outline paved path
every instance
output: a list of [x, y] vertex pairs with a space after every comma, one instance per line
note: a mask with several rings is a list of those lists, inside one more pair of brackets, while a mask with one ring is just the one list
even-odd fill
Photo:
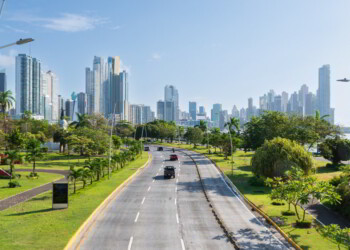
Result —
[[[155, 151], [156, 147], [151, 146], [152, 162], [117, 195], [97, 217], [95, 221], [78, 235], [72, 245], [71, 249], [180, 249], [234, 249], [216, 220], [205, 197], [195, 165], [191, 158], [182, 152], [176, 152], [179, 156], [179, 161], [171, 162], [167, 160], [172, 151], [166, 149], [162, 152]], [[239, 241], [241, 249], [289, 249], [281, 242], [267, 229], [259, 221], [225, 184], [214, 166], [199, 155], [194, 155], [195, 160], [200, 164], [200, 170], [204, 180], [204, 187], [206, 188], [212, 202], [230, 227], [230, 231]], [[163, 179], [163, 166], [174, 165], [176, 169], [176, 179]]]
[[[0, 211], [4, 210], [17, 204], [28, 200], [35, 196], [52, 189], [52, 184], [51, 182], [41, 186], [28, 190], [0, 201]], [[37, 169], [36, 172], [41, 172], [59, 174], [66, 176], [70, 173], [66, 170], [55, 170]], [[28, 172], [32, 171], [32, 169], [17, 169], [16, 172]], [[56, 182], [62, 181], [66, 179], [66, 177], [65, 177], [61, 179]]]

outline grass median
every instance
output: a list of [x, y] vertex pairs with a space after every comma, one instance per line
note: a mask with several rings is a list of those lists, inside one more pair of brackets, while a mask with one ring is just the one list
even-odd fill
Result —
[[31, 173], [29, 172], [18, 172], [15, 174], [20, 174], [22, 178], [18, 179], [14, 179], [20, 183], [21, 187], [11, 188], [8, 187], [9, 180], [7, 179], [0, 179], [0, 200], [2, 200], [14, 195], [21, 193], [26, 191], [54, 181], [60, 179], [64, 177], [63, 175], [47, 173], [37, 173], [39, 174], [39, 178], [35, 179], [25, 177]]
[[124, 168], [113, 173], [108, 181], [107, 176], [102, 180], [89, 185], [84, 189], [79, 189], [75, 195], [70, 195], [69, 200], [69, 208], [61, 210], [52, 210], [52, 191], [48, 192], [35, 197], [28, 201], [6, 210], [0, 212], [0, 245], [2, 250], [9, 249], [52, 249], [63, 249], [73, 235], [80, 226], [99, 205], [102, 201], [130, 176], [148, 161], [148, 154], [143, 151], [143, 156], [128, 164]]
[[[218, 149], [217, 154], [208, 154], [208, 150], [202, 146], [198, 146], [194, 149], [192, 145], [184, 144], [178, 144], [162, 143], [162, 145], [172, 147], [178, 147], [194, 151], [203, 154], [212, 159], [246, 197], [270, 217], [278, 217], [284, 220], [284, 225], [280, 226], [282, 230], [294, 240], [298, 245], [304, 249], [338, 249], [337, 244], [321, 236], [318, 232], [316, 227], [305, 229], [293, 227], [297, 219], [296, 216], [282, 216], [282, 211], [288, 211], [288, 205], [272, 205], [273, 201], [269, 198], [270, 188], [263, 186], [253, 186], [250, 182], [253, 176], [250, 164], [251, 158], [254, 153], [250, 152], [236, 151], [233, 156], [233, 168], [232, 170], [231, 159], [225, 160], [224, 154], [220, 154]], [[342, 171], [331, 170], [325, 166], [328, 162], [315, 160], [315, 164], [317, 168], [317, 173], [315, 176], [320, 180], [328, 180], [335, 176], [340, 175]], [[306, 215], [306, 220], [311, 221], [314, 219], [310, 215]], [[341, 246], [341, 249], [348, 249], [344, 246]], [[301, 212], [301, 208], [297, 211]]]

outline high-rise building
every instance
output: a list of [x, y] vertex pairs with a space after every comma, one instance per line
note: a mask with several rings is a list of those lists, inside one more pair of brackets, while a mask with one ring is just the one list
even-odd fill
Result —
[[274, 98], [274, 111], [282, 112], [282, 96], [280, 95], [276, 95]]
[[295, 93], [291, 94], [289, 102], [290, 104], [290, 108], [289, 112], [291, 113], [298, 114], [299, 112], [299, 105], [298, 96], [297, 92], [293, 92]]
[[149, 123], [147, 122], [152, 122], [154, 120], [152, 114], [153, 113], [150, 107], [151, 106], [143, 106], [142, 109], [142, 124]]
[[65, 115], [69, 117], [70, 117], [71, 121], [73, 118], [73, 101], [69, 99], [67, 99], [65, 103]]
[[41, 83], [41, 64], [39, 60], [35, 58], [32, 58], [32, 111], [31, 109], [32, 114], [36, 114], [36, 115], [40, 114], [40, 106], [42, 93], [40, 91], [42, 90]]
[[219, 127], [220, 115], [221, 110], [222, 112], [222, 104], [213, 104], [213, 107], [211, 111], [211, 121], [213, 122], [213, 126], [215, 127]]
[[160, 120], [165, 120], [164, 111], [165, 113], [165, 105], [164, 101], [159, 100], [157, 103], [157, 119]]
[[240, 120], [243, 124], [246, 120], [246, 109], [245, 108], [241, 108], [240, 111]]
[[94, 94], [95, 96], [94, 89], [94, 75], [92, 70], [88, 67], [86, 67], [85, 72], [85, 92], [87, 95], [88, 102], [88, 106], [87, 111], [88, 109], [88, 114], [92, 114], [96, 112], [95, 109], [95, 99]]
[[269, 111], [273, 110], [273, 105], [275, 93], [274, 90], [270, 90], [267, 95], [267, 110], [271, 110]]
[[139, 105], [131, 104], [129, 108], [129, 121], [133, 124], [142, 124], [143, 116], [142, 111], [143, 105]]
[[259, 109], [262, 110], [267, 110], [267, 105], [268, 107], [267, 102], [267, 96], [265, 93], [265, 95], [260, 97], [259, 100]]
[[305, 102], [305, 115], [308, 116], [313, 116], [315, 115], [316, 107], [316, 96], [311, 92], [310, 92], [306, 95]]
[[281, 95], [281, 104], [282, 112], [287, 112], [288, 103], [288, 99], [289, 97], [288, 93], [283, 91]]
[[43, 115], [45, 120], [51, 121], [52, 117], [52, 105], [50, 96], [46, 95], [41, 97], [42, 101], [43, 112], [42, 115]]
[[226, 110], [222, 110], [221, 112], [220, 110], [219, 117], [219, 126], [220, 130], [224, 130], [225, 129], [225, 125], [228, 120], [228, 111]]
[[189, 102], [189, 112], [192, 120], [196, 120], [197, 110], [197, 103], [195, 102]]
[[0, 92], [4, 92], [7, 91], [6, 73], [5, 70], [1, 70], [0, 73]]
[[105, 113], [110, 114], [114, 113], [120, 94], [119, 93], [119, 83], [120, 77], [119, 79], [120, 69], [120, 59], [119, 55], [114, 57], [108, 57], [107, 68], [107, 78], [105, 82], [104, 83], [104, 87], [103, 89], [104, 93]]
[[32, 111], [32, 79], [33, 81], [32, 75], [33, 71], [32, 70], [32, 57], [28, 56], [25, 54], [19, 54], [16, 58], [16, 75], [15, 79], [16, 85], [16, 115], [22, 114], [26, 111]]
[[[248, 101], [248, 106], [246, 116], [247, 116], [247, 120], [250, 121], [253, 116], [255, 115], [255, 111], [254, 110], [255, 108], [253, 104], [253, 98], [249, 98]], [[273, 104], [273, 101], [272, 102]]]
[[232, 117], [237, 118], [239, 118], [239, 111], [237, 107], [235, 106], [237, 105], [234, 105], [232, 111], [231, 115], [232, 113]]
[[116, 113], [121, 115], [122, 119], [127, 120], [128, 120], [129, 108], [129, 96], [128, 91], [129, 87], [128, 80], [128, 73], [125, 71], [124, 71], [119, 74], [119, 81], [118, 85], [119, 95], [117, 101], [116, 109]]
[[[321, 116], [327, 115], [331, 116], [330, 97], [330, 66], [328, 65], [323, 65], [319, 70], [319, 78], [318, 95], [317, 100], [318, 98], [318, 107]], [[330, 121], [330, 117], [325, 118], [329, 121]]]
[[176, 117], [176, 113], [175, 102], [173, 101], [165, 101], [164, 104], [164, 120], [167, 121], [175, 121]]
[[87, 114], [87, 97], [86, 93], [82, 92], [80, 92], [77, 96], [77, 112], [81, 114]]
[[202, 116], [206, 116], [205, 107], [203, 106], [199, 106], [199, 114]]
[[174, 111], [170, 111], [175, 114], [175, 118], [174, 121], [177, 120], [179, 120], [179, 96], [178, 91], [175, 86], [171, 85], [166, 85], [164, 91], [164, 101], [167, 102], [174, 102]]
[[56, 74], [50, 70], [45, 73], [41, 73], [42, 85], [41, 90], [42, 88], [42, 95], [44, 96], [48, 95], [50, 99], [49, 98], [51, 105], [52, 103], [52, 111], [51, 113], [52, 117], [50, 120], [54, 121], [58, 121], [59, 119], [60, 114], [59, 105], [58, 101], [59, 101], [58, 95], [59, 91], [59, 80]]

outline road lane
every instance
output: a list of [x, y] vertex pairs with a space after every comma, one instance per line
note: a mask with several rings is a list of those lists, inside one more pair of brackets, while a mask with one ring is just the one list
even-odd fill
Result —
[[[203, 192], [199, 189], [200, 185], [195, 166], [187, 156], [180, 155], [180, 161], [171, 162], [167, 160], [172, 151], [156, 152], [155, 147], [151, 147], [153, 159], [149, 166], [140, 173], [106, 208], [84, 236], [79, 249], [201, 249], [233, 249], [216, 221], [204, 196]], [[177, 177], [173, 179], [163, 179], [163, 168], [166, 164], [176, 166]]]

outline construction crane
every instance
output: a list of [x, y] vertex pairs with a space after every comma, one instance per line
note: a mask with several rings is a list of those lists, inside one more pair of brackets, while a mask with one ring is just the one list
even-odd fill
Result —
[[0, 9], [0, 18], [1, 16], [1, 15], [3, 8], [5, 4], [5, 0], [2, 0], [2, 1]]

